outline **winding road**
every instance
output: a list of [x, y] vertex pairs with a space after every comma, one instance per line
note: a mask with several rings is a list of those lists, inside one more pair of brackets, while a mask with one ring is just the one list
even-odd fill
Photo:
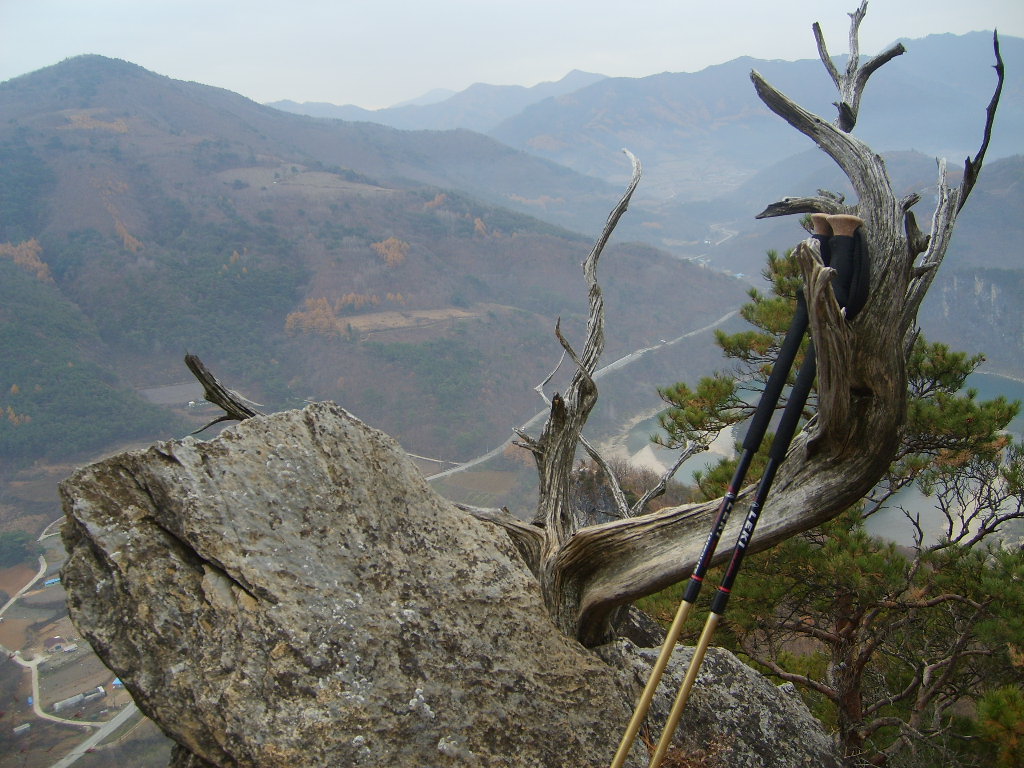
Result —
[[[110, 721], [90, 721], [62, 718], [46, 712], [41, 708], [38, 666], [47, 659], [41, 655], [29, 660], [23, 659], [20, 649], [10, 650], [0, 644], [0, 652], [19, 665], [31, 671], [32, 700], [33, 713], [39, 718], [67, 726], [96, 728], [96, 730], [64, 757], [49, 768], [66, 768], [107, 738], [138, 711], [134, 701], [130, 703]], [[25, 595], [45, 576], [48, 566], [45, 556], [40, 555], [38, 559], [39, 567], [37, 573], [0, 608], [0, 619], [21, 598]], [[40, 542], [51, 536], [58, 535], [59, 531], [50, 530], [64, 518], [59, 518], [47, 526], [36, 540]]]

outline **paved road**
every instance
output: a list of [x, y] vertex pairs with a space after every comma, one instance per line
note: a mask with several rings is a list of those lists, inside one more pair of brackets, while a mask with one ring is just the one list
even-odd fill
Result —
[[[36, 717], [64, 725], [82, 727], [93, 727], [98, 729], [61, 760], [54, 764], [50, 768], [63, 768], [78, 760], [82, 755], [105, 739], [123, 723], [138, 712], [135, 704], [131, 703], [110, 721], [87, 721], [62, 718], [46, 712], [41, 708], [38, 667], [45, 659], [42, 655], [30, 660], [22, 658], [20, 649], [10, 650], [0, 645], [0, 653], [21, 666], [30, 670], [32, 679], [33, 710]], [[39, 556], [38, 561], [39, 567], [35, 576], [31, 579], [0, 608], [0, 617], [44, 577], [48, 566], [45, 557]], [[63, 519], [59, 518], [44, 529], [37, 542], [60, 532], [49, 530]]]
[[[612, 372], [622, 369], [654, 351], [672, 345], [720, 326], [738, 314], [738, 310], [733, 310], [704, 327], [691, 331], [673, 339], [648, 347], [636, 350], [601, 368], [595, 372], [594, 379], [599, 379]], [[429, 481], [441, 479], [469, 469], [490, 460], [500, 454], [511, 444], [515, 437], [511, 435], [506, 441], [489, 452], [447, 470], [431, 475], [425, 478]], [[545, 409], [537, 413], [520, 428], [524, 431], [533, 427], [545, 419], [549, 411]]]
[[72, 749], [70, 753], [50, 766], [50, 768], [66, 768], [72, 764], [111, 735], [114, 731], [135, 715], [141, 715], [134, 703], [130, 703], [119, 713], [112, 720], [102, 723], [96, 732]]

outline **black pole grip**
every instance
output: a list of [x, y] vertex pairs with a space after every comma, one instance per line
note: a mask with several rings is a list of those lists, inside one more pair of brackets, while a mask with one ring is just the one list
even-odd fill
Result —
[[830, 266], [837, 272], [832, 284], [838, 303], [846, 309], [847, 320], [852, 320], [866, 304], [870, 282], [870, 260], [868, 256], [867, 243], [861, 226], [852, 236], [835, 235], [830, 238], [829, 247], [831, 254]]
[[831, 266], [831, 253], [830, 242], [831, 236], [823, 234], [813, 234], [812, 238], [818, 242], [822, 261], [825, 266]]

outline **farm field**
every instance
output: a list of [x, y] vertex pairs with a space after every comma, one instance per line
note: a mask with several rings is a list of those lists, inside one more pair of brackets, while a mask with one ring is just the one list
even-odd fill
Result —
[[[27, 562], [0, 570], [0, 692], [0, 768], [43, 768], [54, 764], [128, 707], [134, 707], [129, 693], [115, 683], [115, 677], [80, 636], [67, 614], [64, 592], [58, 580], [65, 553], [59, 534], [59, 520], [46, 525], [38, 540], [43, 552], [35, 568]], [[139, 768], [161, 768], [169, 762], [169, 742], [142, 714], [135, 714], [108, 739], [74, 762], [82, 766], [112, 765], [112, 760]]]

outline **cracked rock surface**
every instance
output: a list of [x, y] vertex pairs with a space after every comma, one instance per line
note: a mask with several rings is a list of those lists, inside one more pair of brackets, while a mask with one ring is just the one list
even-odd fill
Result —
[[[332, 766], [466, 766], [579, 767], [608, 765], [631, 713], [638, 666], [648, 663], [642, 655], [613, 652], [606, 661], [559, 633], [547, 616], [537, 585], [504, 533], [467, 515], [433, 492], [395, 442], [332, 404], [324, 404], [247, 420], [206, 443], [188, 438], [118, 455], [81, 469], [62, 483], [65, 546], [70, 554], [62, 573], [72, 619], [143, 710], [178, 744], [171, 764], [179, 768], [314, 768]], [[629, 765], [646, 765], [645, 750], [638, 744]]]

